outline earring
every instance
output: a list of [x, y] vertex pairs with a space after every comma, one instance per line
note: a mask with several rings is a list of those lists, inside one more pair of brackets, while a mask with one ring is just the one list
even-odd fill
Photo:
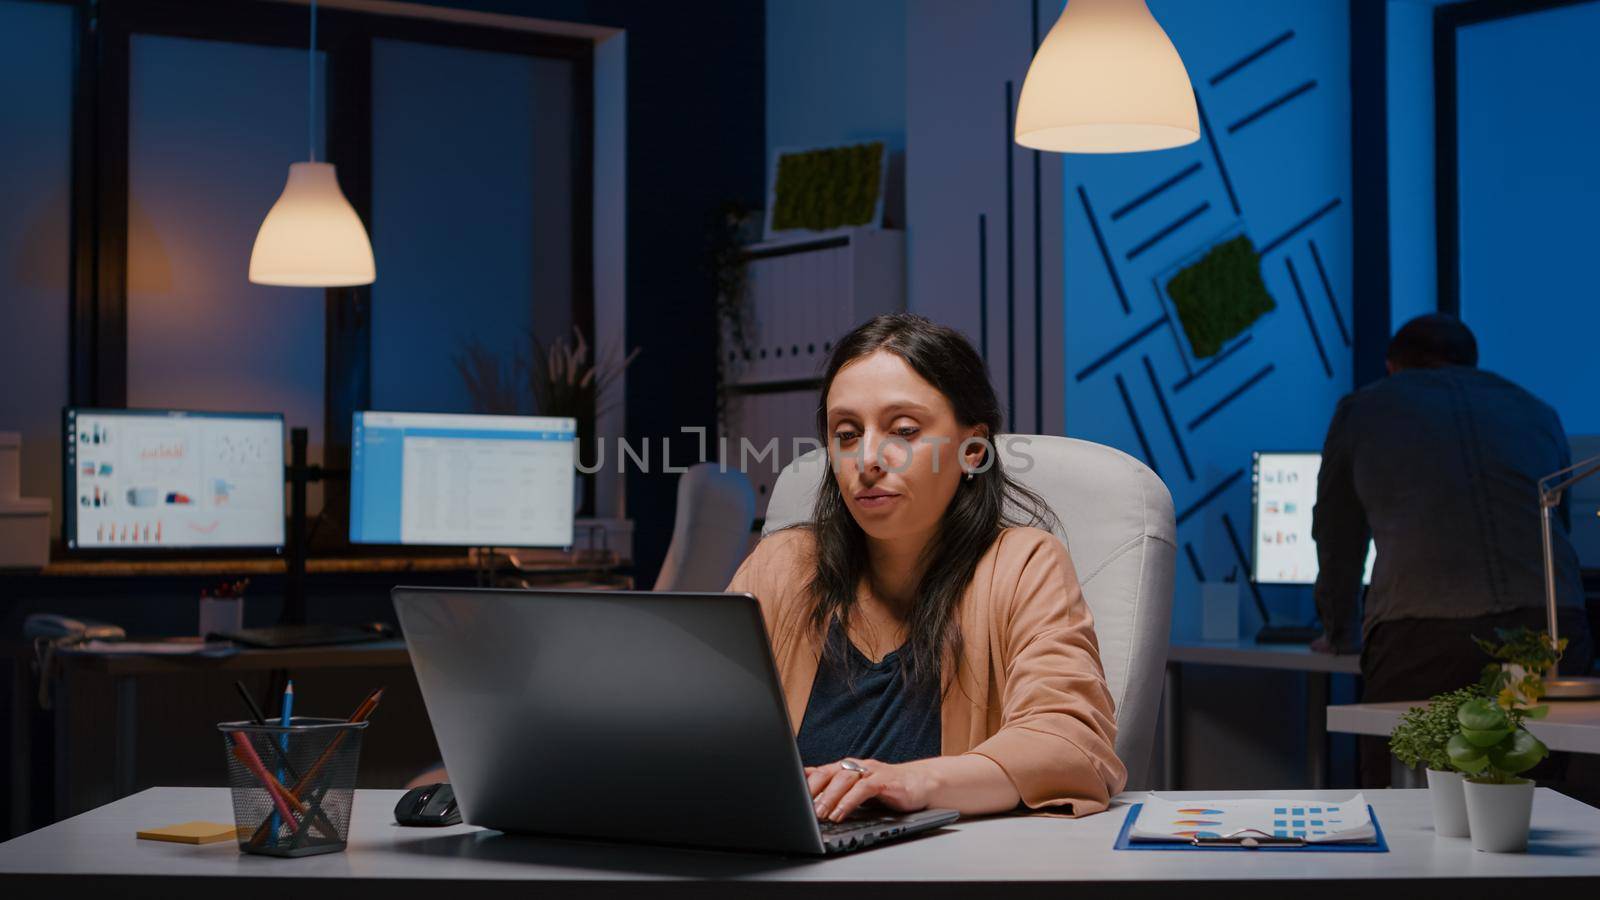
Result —
[[974, 472], [968, 471], [965, 476], [965, 479], [969, 482], [973, 480], [974, 476]]

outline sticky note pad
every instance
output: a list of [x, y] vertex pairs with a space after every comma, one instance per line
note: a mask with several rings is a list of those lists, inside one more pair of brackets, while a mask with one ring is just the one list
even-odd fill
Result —
[[136, 835], [138, 839], [193, 844], [204, 844], [237, 840], [237, 830], [235, 825], [203, 821], [193, 821], [184, 823], [137, 831]]

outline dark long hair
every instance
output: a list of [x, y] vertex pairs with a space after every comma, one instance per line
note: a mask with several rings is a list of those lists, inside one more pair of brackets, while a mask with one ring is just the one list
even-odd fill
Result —
[[[1057, 521], [1045, 500], [1007, 475], [994, 451], [1002, 424], [1002, 412], [983, 360], [962, 334], [916, 314], [880, 315], [853, 330], [834, 347], [825, 371], [817, 415], [817, 430], [825, 445], [832, 446], [827, 430], [826, 398], [837, 373], [850, 362], [881, 350], [896, 354], [948, 400], [961, 427], [986, 426], [991, 456], [973, 470], [973, 478], [964, 479], [943, 515], [938, 530], [922, 554], [923, 571], [908, 628], [907, 652], [902, 653], [903, 676], [916, 688], [938, 687], [942, 659], [958, 659], [962, 642], [956, 610], [980, 560], [1006, 526], [1030, 525], [1054, 531]], [[824, 467], [810, 526], [815, 535], [817, 566], [808, 587], [811, 598], [810, 623], [823, 636], [834, 617], [847, 624], [856, 602], [856, 588], [869, 569], [866, 536], [846, 506], [832, 466]], [[825, 640], [825, 655], [838, 651]]]

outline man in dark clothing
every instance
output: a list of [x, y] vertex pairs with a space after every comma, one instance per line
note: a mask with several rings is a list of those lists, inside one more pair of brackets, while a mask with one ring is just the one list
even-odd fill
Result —
[[[1312, 529], [1320, 562], [1314, 597], [1326, 632], [1313, 647], [1326, 653], [1352, 649], [1356, 643], [1355, 616], [1369, 537], [1378, 554], [1359, 629], [1364, 702], [1419, 700], [1475, 682], [1489, 660], [1470, 637], [1494, 638], [1496, 627], [1548, 628], [1537, 480], [1570, 464], [1571, 448], [1556, 411], [1517, 385], [1477, 367], [1477, 344], [1470, 330], [1454, 317], [1431, 314], [1408, 322], [1392, 339], [1387, 356], [1389, 377], [1347, 395], [1336, 408], [1325, 442]], [[1564, 501], [1553, 532], [1559, 634], [1570, 642], [1560, 668], [1563, 673], [1587, 673], [1594, 655], [1585, 617], [1579, 563], [1568, 536], [1570, 511]], [[1362, 738], [1360, 755], [1363, 787], [1385, 787], [1390, 781], [1389, 755], [1385, 738]]]

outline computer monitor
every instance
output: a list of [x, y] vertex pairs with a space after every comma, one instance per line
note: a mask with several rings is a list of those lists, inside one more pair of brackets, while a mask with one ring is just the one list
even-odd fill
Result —
[[[1252, 491], [1253, 527], [1252, 579], [1259, 584], [1315, 584], [1319, 567], [1317, 549], [1312, 536], [1313, 511], [1316, 501], [1321, 454], [1316, 452], [1258, 452], [1253, 454]], [[1369, 540], [1363, 582], [1370, 585], [1376, 555], [1375, 544]]]
[[207, 548], [250, 548], [282, 550], [285, 540], [284, 489], [284, 418], [278, 413], [231, 413], [166, 410], [68, 408], [64, 409], [64, 538], [68, 550], [150, 551]]
[[564, 547], [574, 543], [575, 422], [573, 418], [381, 412], [356, 412], [352, 435], [350, 538], [353, 543], [451, 546]]

